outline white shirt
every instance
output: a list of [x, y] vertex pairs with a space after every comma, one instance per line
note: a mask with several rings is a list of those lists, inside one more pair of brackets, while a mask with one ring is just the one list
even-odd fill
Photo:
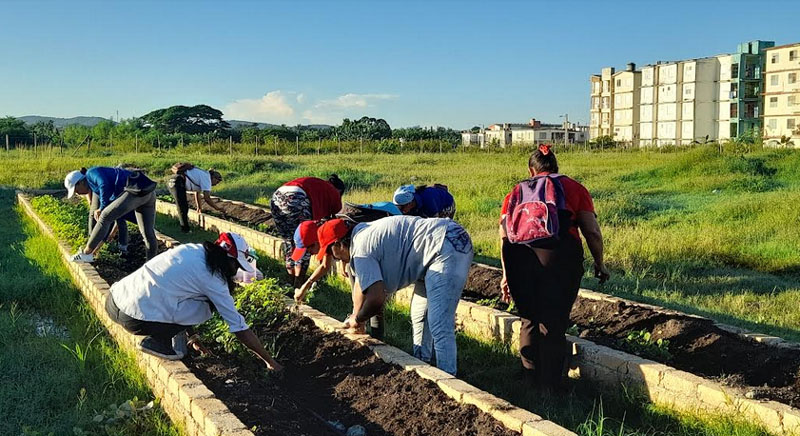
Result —
[[211, 318], [212, 313], [209, 301], [213, 304], [232, 332], [242, 331], [249, 328], [241, 314], [237, 311], [225, 280], [217, 275], [212, 275], [206, 266], [205, 251], [201, 244], [184, 244], [160, 254], [147, 262], [140, 268], [111, 286], [111, 293], [114, 302], [119, 309], [130, 317], [140, 320], [191, 326], [200, 324]]
[[191, 169], [184, 172], [186, 179], [186, 190], [189, 191], [198, 192], [205, 191], [210, 192], [212, 188], [210, 173], [197, 167]]

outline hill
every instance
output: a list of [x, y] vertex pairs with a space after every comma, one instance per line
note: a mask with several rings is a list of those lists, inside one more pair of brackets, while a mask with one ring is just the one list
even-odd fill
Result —
[[56, 128], [60, 128], [69, 125], [73, 125], [77, 124], [91, 127], [106, 119], [101, 117], [81, 116], [69, 118], [65, 118], [30, 115], [30, 116], [16, 117], [29, 125], [39, 122], [46, 122], [52, 120]]

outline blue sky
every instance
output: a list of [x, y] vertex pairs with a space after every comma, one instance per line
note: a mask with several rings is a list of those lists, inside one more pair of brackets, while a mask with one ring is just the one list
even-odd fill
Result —
[[82, 115], [131, 117], [174, 104], [208, 104], [223, 110], [226, 118], [279, 123], [339, 123], [343, 117], [371, 116], [385, 118], [392, 126], [439, 125], [461, 128], [496, 122], [523, 122], [530, 117], [557, 123], [559, 114], [569, 113], [571, 120], [588, 122], [589, 75], [608, 65], [622, 68], [629, 60], [641, 65], [657, 61], [707, 56], [734, 51], [739, 41], [765, 39], [781, 44], [800, 41], [796, 25], [800, 2], [623, 1], [501, 2], [410, 1], [226, 2], [45, 2], [0, 0], [0, 116], [46, 115], [64, 117]]

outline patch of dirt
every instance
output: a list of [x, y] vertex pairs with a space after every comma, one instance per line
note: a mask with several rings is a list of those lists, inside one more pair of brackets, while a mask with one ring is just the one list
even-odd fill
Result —
[[[240, 203], [214, 197], [218, 204], [225, 212], [225, 219], [229, 219], [234, 222], [271, 234], [275, 234], [275, 227], [272, 218], [271, 213], [266, 210], [258, 208], [246, 206]], [[202, 206], [204, 213], [208, 213], [219, 217], [221, 213], [204, 202]]]
[[[110, 256], [98, 256], [93, 265], [100, 275], [110, 284], [115, 282], [126, 276], [141, 267], [146, 261], [146, 251], [143, 238], [138, 230], [129, 230], [128, 255], [114, 254]], [[163, 241], [158, 240], [158, 253], [165, 252], [167, 248]]]
[[[578, 327], [581, 332], [580, 336], [609, 347], [656, 360], [682, 370], [724, 382], [753, 392], [756, 398], [767, 398], [800, 407], [800, 350], [786, 349], [762, 344], [716, 327], [711, 320], [696, 318], [673, 312], [666, 313], [622, 302], [606, 302], [578, 297], [571, 313], [571, 319]], [[472, 265], [464, 295], [465, 299], [478, 300], [498, 297], [500, 293], [499, 285], [502, 271]], [[656, 357], [652, 355], [644, 355], [626, 340], [629, 333], [642, 330], [650, 332], [653, 340], [663, 339], [669, 341], [668, 350], [671, 357]], [[501, 303], [498, 308], [507, 306]]]

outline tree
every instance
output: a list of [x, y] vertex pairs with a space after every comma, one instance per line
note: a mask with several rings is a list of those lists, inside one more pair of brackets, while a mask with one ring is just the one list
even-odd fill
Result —
[[470, 130], [471, 133], [479, 133], [481, 129], [479, 126], [473, 126]]
[[222, 119], [223, 113], [216, 109], [206, 105], [198, 105], [190, 107], [178, 105], [167, 108], [155, 110], [141, 117], [144, 127], [149, 127], [164, 133], [204, 134], [220, 132], [229, 129], [231, 125]]
[[53, 120], [45, 121], [41, 121], [33, 124], [30, 128], [31, 133], [36, 135], [37, 143], [44, 143], [48, 142], [52, 143], [55, 139], [59, 137], [59, 133], [54, 124]]
[[31, 132], [23, 121], [9, 116], [4, 118], [0, 118], [0, 141], [5, 141], [5, 136], [8, 135], [10, 143], [23, 142], [28, 142], [31, 136]]

